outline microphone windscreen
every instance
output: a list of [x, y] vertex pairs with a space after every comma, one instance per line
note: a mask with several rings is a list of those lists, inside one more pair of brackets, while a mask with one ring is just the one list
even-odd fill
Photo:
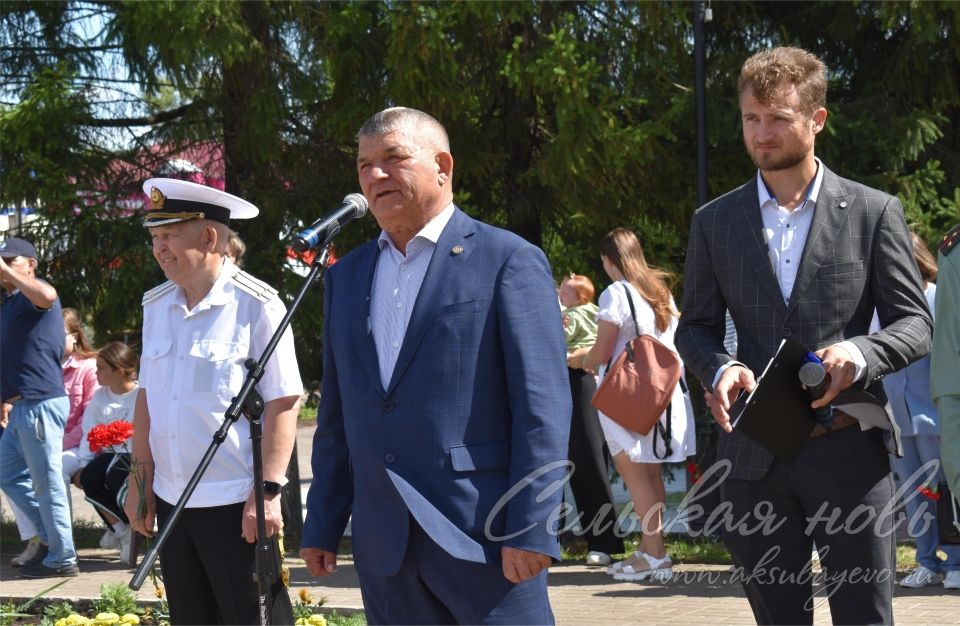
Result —
[[362, 217], [368, 212], [368, 203], [366, 199], [362, 194], [356, 193], [350, 193], [344, 199], [343, 203], [350, 203], [356, 205], [357, 209], [357, 218]]
[[825, 370], [821, 364], [811, 362], [807, 362], [799, 369], [799, 378], [801, 383], [809, 388], [815, 387], [819, 385], [824, 381], [825, 375]]

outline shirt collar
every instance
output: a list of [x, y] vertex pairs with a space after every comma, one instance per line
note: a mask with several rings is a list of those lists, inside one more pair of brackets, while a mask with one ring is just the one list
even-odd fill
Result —
[[[227, 289], [227, 285], [232, 277], [241, 270], [233, 263], [224, 261], [221, 266], [221, 270], [218, 277], [208, 293], [201, 300], [196, 306], [196, 310], [200, 311], [211, 307], [226, 304], [231, 301], [232, 295]], [[186, 309], [186, 300], [184, 290], [178, 286], [176, 295], [173, 304], [182, 306]]]
[[[817, 200], [823, 177], [824, 168], [820, 159], [815, 157], [817, 168], [816, 174], [807, 191], [807, 195], [803, 204], [798, 208], [804, 208], [809, 200], [815, 204]], [[764, 180], [759, 169], [757, 170], [757, 185], [759, 204], [761, 207], [765, 206], [768, 202], [772, 202], [775, 207], [779, 205], [776, 199], [771, 193]]]
[[[451, 202], [450, 204], [428, 222], [411, 240], [420, 238], [428, 241], [435, 245], [438, 242], [443, 230], [452, 217], [454, 212], [455, 205]], [[381, 251], [387, 246], [393, 246], [393, 243], [386, 231], [382, 231], [378, 239], [378, 244]]]

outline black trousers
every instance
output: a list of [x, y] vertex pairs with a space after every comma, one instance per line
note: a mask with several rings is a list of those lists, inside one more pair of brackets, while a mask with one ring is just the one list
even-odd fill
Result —
[[[216, 624], [260, 624], [258, 587], [254, 579], [256, 544], [247, 543], [241, 535], [241, 522], [244, 502], [223, 506], [184, 509], [160, 553], [164, 583], [167, 591], [171, 622], [175, 625]], [[292, 608], [287, 591], [277, 572], [277, 579], [273, 586], [272, 624], [292, 624]], [[174, 506], [157, 497], [157, 522], [162, 529], [172, 512]], [[277, 543], [274, 538], [273, 549], [277, 551]]]
[[[725, 529], [723, 537], [739, 568], [734, 577], [742, 583], [758, 624], [813, 624], [813, 607], [828, 597], [834, 624], [893, 624], [892, 603], [895, 576], [894, 487], [887, 453], [879, 430], [862, 431], [855, 425], [808, 441], [792, 465], [775, 460], [766, 476], [757, 481], [727, 480], [722, 487], [722, 506], [729, 506], [734, 529]], [[824, 569], [823, 586], [814, 598], [810, 570], [811, 553], [814, 540]]]
[[128, 518], [117, 500], [118, 495], [124, 486], [129, 475], [129, 463], [130, 455], [125, 453], [118, 454], [104, 453], [99, 455], [83, 468], [80, 477], [81, 486], [87, 499], [96, 505], [95, 509], [109, 528], [112, 524], [104, 514], [104, 509], [125, 523], [129, 522]]
[[596, 382], [593, 375], [583, 370], [568, 368], [573, 407], [569, 444], [569, 459], [574, 466], [570, 482], [589, 550], [615, 554], [624, 552], [624, 545], [621, 537], [617, 535], [616, 521], [617, 517], [608, 475], [608, 451], [596, 409], [592, 407], [591, 400], [596, 390]]

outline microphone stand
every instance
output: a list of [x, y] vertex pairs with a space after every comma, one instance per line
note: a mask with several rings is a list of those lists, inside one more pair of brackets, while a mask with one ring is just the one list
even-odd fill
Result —
[[[269, 626], [272, 622], [272, 587], [280, 578], [280, 565], [278, 556], [273, 550], [276, 540], [266, 538], [261, 441], [262, 437], [262, 414], [265, 402], [255, 388], [263, 375], [265, 365], [273, 353], [307, 291], [317, 277], [325, 274], [331, 236], [322, 246], [299, 290], [259, 359], [248, 358], [245, 363], [248, 373], [237, 396], [233, 398], [222, 423], [166, 522], [142, 560], [128, 586], [132, 590], [139, 590], [153, 566], [161, 549], [218, 449], [225, 439], [232, 424], [238, 421], [242, 411], [249, 421], [252, 449], [257, 531], [256, 566], [254, 577], [258, 590], [260, 622], [261, 626]], [[293, 621], [292, 611], [288, 611], [289, 615], [289, 624]]]

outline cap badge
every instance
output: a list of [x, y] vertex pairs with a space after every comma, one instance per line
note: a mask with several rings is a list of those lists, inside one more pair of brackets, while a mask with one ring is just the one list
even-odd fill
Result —
[[161, 210], [164, 208], [165, 198], [161, 191], [155, 187], [151, 187], [151, 202], [153, 210]]

